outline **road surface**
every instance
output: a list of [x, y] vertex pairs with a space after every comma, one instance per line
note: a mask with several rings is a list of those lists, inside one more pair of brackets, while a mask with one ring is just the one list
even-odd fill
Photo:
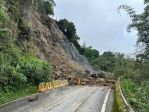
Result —
[[95, 86], [91, 87], [87, 86], [66, 86], [62, 87], [50, 90], [43, 93], [40, 93], [39, 96], [38, 100], [34, 101], [28, 101], [28, 98], [25, 98], [21, 100], [15, 101], [16, 102], [5, 104], [7, 105], [0, 106], [0, 112], [110, 112], [112, 111], [113, 97], [113, 90], [112, 90], [108, 87], [103, 87]]

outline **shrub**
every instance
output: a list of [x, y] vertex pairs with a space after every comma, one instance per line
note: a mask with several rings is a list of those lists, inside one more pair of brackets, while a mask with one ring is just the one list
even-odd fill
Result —
[[[24, 49], [24, 50], [28, 50], [23, 54], [22, 55], [20, 51], [24, 48], [19, 47], [14, 44], [14, 40], [11, 38], [4, 37], [6, 38], [0, 38], [0, 86], [2, 87], [12, 86], [13, 87], [8, 89], [15, 89], [13, 88], [17, 89], [20, 88], [25, 87], [26, 84], [34, 84], [38, 85], [41, 82], [45, 81], [50, 81], [51, 68], [49, 64], [43, 61], [42, 61], [33, 55], [33, 53], [27, 49]], [[30, 48], [32, 47], [30, 46], [29, 46]], [[5, 92], [5, 90], [3, 87], [4, 90]], [[28, 45], [30, 45], [29, 43]]]

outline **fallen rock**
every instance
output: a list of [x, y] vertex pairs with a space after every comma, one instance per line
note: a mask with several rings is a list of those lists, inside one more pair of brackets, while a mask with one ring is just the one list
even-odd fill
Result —
[[64, 72], [67, 70], [63, 68], [62, 69], [61, 67], [61, 71]]
[[98, 78], [99, 77], [98, 74], [94, 73], [90, 76], [94, 78]]
[[103, 86], [109, 86], [109, 84], [108, 83], [104, 83]]
[[115, 84], [116, 81], [114, 80], [105, 80], [108, 82], [112, 84]]
[[112, 86], [111, 89], [115, 89], [115, 86]]
[[91, 77], [88, 77], [89, 80], [93, 80], [95, 78]]
[[96, 82], [95, 80], [94, 80], [90, 80], [90, 84], [94, 84], [95, 86]]
[[30, 101], [34, 101], [38, 99], [39, 95], [37, 94], [34, 94], [30, 95], [28, 100]]
[[73, 78], [73, 79], [68, 80], [70, 85], [77, 85], [77, 83], [76, 79]]
[[86, 69], [85, 72], [85, 73], [90, 74], [90, 71]]
[[81, 82], [89, 82], [90, 80], [85, 78], [81, 78]]
[[103, 78], [99, 78], [95, 81], [98, 83], [99, 82], [105, 82], [105, 79]]
[[69, 75], [68, 78], [75, 78], [75, 76], [73, 75]]
[[85, 85], [87, 83], [85, 82], [81, 82], [82, 85]]

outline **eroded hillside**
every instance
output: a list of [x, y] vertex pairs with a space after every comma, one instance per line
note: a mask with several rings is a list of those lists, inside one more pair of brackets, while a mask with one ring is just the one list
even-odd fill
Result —
[[[73, 43], [69, 42], [68, 40], [60, 30], [56, 24], [55, 20], [54, 20], [47, 15], [48, 13], [46, 12], [47, 14], [43, 14], [42, 10], [37, 5], [35, 1], [29, 2], [31, 1], [18, 1], [12, 2], [8, 0], [4, 0], [0, 3], [2, 3], [1, 7], [2, 11], [2, 17], [6, 18], [6, 22], [4, 19], [5, 24], [1, 23], [1, 27], [6, 29], [6, 32], [9, 32], [9, 38], [16, 38], [15, 43], [20, 49], [20, 53], [23, 54], [27, 53], [29, 49], [34, 52], [34, 55], [40, 59], [51, 64], [52, 68], [52, 75], [51, 75], [53, 79], [69, 78], [70, 76], [83, 77], [85, 74], [85, 70], [89, 70], [91, 72], [96, 72], [94, 68], [89, 64], [87, 58], [81, 55], [80, 54], [76, 48]], [[42, 4], [38, 1], [38, 5], [40, 4], [44, 6], [45, 5], [47, 1], [43, 1]], [[29, 45], [25, 44], [29, 42]], [[49, 9], [45, 9], [46, 11]], [[2, 29], [2, 33], [4, 33]], [[47, 2], [50, 3], [52, 2]]]
[[70, 42], [68, 40], [59, 29], [54, 20], [47, 16], [44, 16], [40, 14], [37, 12], [31, 13], [33, 12], [29, 12], [28, 15], [29, 24], [32, 26], [33, 30], [33, 35], [31, 41], [33, 42], [37, 49], [36, 53], [37, 57], [52, 64], [53, 70], [53, 74], [51, 75], [55, 78], [60, 78], [69, 77], [69, 75], [77, 75], [78, 77], [84, 75], [85, 75], [85, 71], [86, 69], [92, 72], [96, 72], [93, 67], [89, 64], [87, 59], [79, 53], [75, 46]]

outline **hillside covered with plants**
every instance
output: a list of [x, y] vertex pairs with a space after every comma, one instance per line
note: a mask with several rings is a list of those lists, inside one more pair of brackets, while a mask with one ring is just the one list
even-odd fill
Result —
[[145, 6], [143, 14], [136, 14], [133, 8], [129, 6], [125, 5], [121, 5], [118, 9], [122, 9], [126, 10], [132, 19], [132, 23], [128, 27], [128, 32], [132, 27], [138, 31], [137, 48], [142, 50], [135, 53], [137, 54], [135, 58], [132, 57], [123, 53], [108, 51], [106, 51], [102, 54], [91, 46], [87, 46], [84, 41], [83, 45], [78, 44], [81, 37], [77, 36], [76, 29], [74, 23], [66, 19], [56, 20], [49, 18], [49, 15], [54, 15], [53, 7], [57, 4], [52, 0], [1, 0], [0, 3], [0, 92], [0, 104], [9, 101], [28, 95], [32, 93], [37, 92], [37, 87], [40, 82], [47, 82], [58, 78], [69, 77], [66, 75], [76, 75], [76, 70], [79, 75], [82, 75], [86, 69], [81, 65], [77, 65], [80, 61], [88, 66], [88, 61], [93, 67], [94, 71], [100, 71], [104, 76], [109, 77], [121, 77], [121, 86], [123, 91], [127, 99], [135, 111], [136, 112], [148, 112], [149, 108], [149, 85], [149, 41], [148, 37], [149, 33], [149, 4], [148, 6], [149, 1], [145, 0], [144, 1]]
[[[78, 42], [79, 38], [76, 34], [76, 30], [73, 23], [67, 21], [69, 24], [67, 29], [67, 33], [63, 32], [64, 29], [58, 28], [59, 23], [55, 20], [49, 17], [49, 15], [54, 15], [53, 7], [57, 4], [52, 0], [18, 0], [14, 1], [10, 0], [1, 0], [0, 3], [0, 92], [0, 104], [37, 92], [39, 83], [44, 82], [49, 82], [53, 80], [63, 79], [67, 79], [71, 76], [79, 76], [84, 75], [86, 69], [91, 70], [89, 71], [96, 72], [93, 68], [88, 62], [87, 58], [81, 55], [76, 48], [81, 48]], [[75, 43], [73, 44], [69, 42]]]
[[51, 80], [50, 75], [52, 71], [51, 68], [50, 64], [39, 59], [35, 56], [35, 53], [36, 49], [32, 43], [30, 42], [32, 30], [33, 30], [29, 23], [24, 19], [27, 12], [26, 10], [32, 8], [28, 8], [31, 7], [35, 10], [37, 10], [42, 14], [54, 14], [53, 10], [54, 2], [55, 1], [35, 0], [1, 0], [0, 3], [0, 92], [0, 104], [17, 98], [20, 97], [28, 95], [37, 91], [37, 85], [41, 82], [46, 81], [44, 82], [49, 81]]
[[126, 5], [122, 5], [118, 7], [118, 9], [119, 13], [121, 9], [125, 10], [128, 14], [130, 17], [132, 21], [132, 23], [128, 25], [127, 30], [129, 32], [132, 30], [130, 29], [134, 29], [138, 32], [138, 36], [136, 44], [137, 46], [137, 50], [136, 55], [135, 62], [131, 68], [134, 71], [127, 70], [129, 71], [126, 71], [125, 75], [121, 77], [121, 86], [124, 93], [127, 99], [133, 108], [135, 112], [148, 112], [149, 108], [149, 36], [148, 38], [149, 32], [149, 2], [148, 0], [144, 0], [144, 4], [145, 4], [144, 8], [144, 12], [141, 14], [137, 14], [135, 10], [133, 7]]

